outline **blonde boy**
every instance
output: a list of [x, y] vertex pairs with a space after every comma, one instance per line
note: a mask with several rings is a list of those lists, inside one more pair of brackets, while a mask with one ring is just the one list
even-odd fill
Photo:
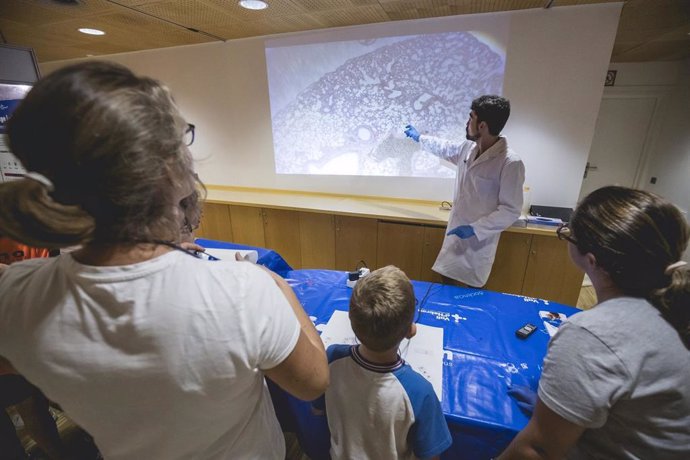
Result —
[[359, 345], [332, 345], [327, 351], [331, 375], [331, 384], [325, 395], [325, 405], [331, 437], [331, 458], [336, 459], [396, 459], [435, 458], [448, 448], [452, 441], [440, 404], [430, 383], [408, 365], [398, 354], [399, 343], [405, 338], [411, 338], [416, 334], [415, 313], [415, 298], [412, 286], [406, 275], [398, 267], [388, 266], [377, 270], [357, 282], [352, 294], [349, 313], [352, 328], [359, 341]]

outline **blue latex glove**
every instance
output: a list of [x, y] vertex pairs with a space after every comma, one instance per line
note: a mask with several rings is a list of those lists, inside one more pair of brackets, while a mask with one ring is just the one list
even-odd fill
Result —
[[520, 385], [511, 385], [507, 392], [516, 402], [521, 411], [530, 418], [533, 413], [537, 398], [537, 393], [529, 387]]
[[419, 142], [420, 134], [412, 125], [407, 125], [404, 131], [406, 135], [412, 139], [417, 142]]
[[475, 235], [474, 229], [469, 225], [461, 225], [453, 229], [448, 232], [447, 235], [455, 235], [462, 239], [466, 239], [471, 237]]

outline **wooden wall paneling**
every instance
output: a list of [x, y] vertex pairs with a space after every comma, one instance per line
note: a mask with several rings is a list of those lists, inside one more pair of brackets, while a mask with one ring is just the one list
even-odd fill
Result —
[[550, 300], [572, 306], [576, 306], [578, 297], [582, 284], [584, 273], [572, 263], [567, 250], [567, 243], [551, 236], [533, 235], [523, 288], [523, 295]]
[[419, 280], [422, 266], [422, 257], [424, 242], [424, 227], [421, 225], [395, 223], [383, 221], [378, 221], [377, 250], [377, 267], [382, 267], [388, 265], [394, 265], [403, 270], [410, 279]]
[[299, 212], [299, 226], [301, 253], [301, 268], [335, 269], [335, 219], [333, 215], [309, 212]]
[[503, 232], [500, 237], [496, 255], [489, 279], [486, 285], [486, 289], [494, 291], [515, 294], [521, 294], [523, 290], [523, 285], [525, 280], [525, 276], [532, 240], [532, 234]]
[[362, 259], [371, 270], [377, 267], [377, 237], [378, 223], [377, 219], [345, 216], [335, 216], [335, 266], [337, 270], [353, 271]]
[[205, 234], [204, 223], [203, 215], [202, 213], [202, 217], [199, 223], [199, 224], [198, 228], [194, 231], [194, 234], [195, 238], [205, 238]]
[[297, 269], [301, 268], [301, 249], [300, 234], [299, 213], [298, 211], [263, 208], [264, 226], [264, 232], [266, 247], [275, 251], [283, 257], [291, 267]]
[[231, 217], [229, 206], [225, 204], [209, 203], [204, 203], [203, 207], [202, 222], [195, 234], [198, 237], [223, 241], [233, 242], [233, 235]]
[[424, 226], [424, 238], [422, 252], [422, 261], [419, 280], [441, 283], [442, 282], [441, 275], [435, 272], [431, 269], [435, 261], [442, 246], [446, 231], [446, 227], [438, 227]]
[[[207, 238], [272, 249], [281, 254], [293, 268], [352, 270], [363, 260], [371, 270], [391, 263], [404, 270], [411, 279], [440, 282], [440, 276], [431, 270], [445, 235], [445, 227], [383, 221], [375, 218], [344, 216], [316, 212], [267, 209], [251, 206], [230, 205], [206, 202], [200, 227], [197, 231], [197, 237]], [[512, 293], [550, 300], [569, 305], [576, 305], [584, 274], [570, 261], [566, 243], [552, 236], [512, 232], [503, 232], [500, 239], [495, 262], [486, 288], [493, 291]]]
[[264, 225], [262, 212], [261, 208], [248, 206], [244, 206], [230, 205], [230, 211], [232, 223], [232, 227], [235, 243], [249, 245], [249, 246], [266, 247], [264, 232]]

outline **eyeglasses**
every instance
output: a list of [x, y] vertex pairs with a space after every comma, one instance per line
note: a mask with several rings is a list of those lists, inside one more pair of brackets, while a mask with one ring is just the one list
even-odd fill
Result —
[[569, 224], [564, 224], [558, 228], [556, 232], [559, 240], [565, 240], [577, 246], [577, 241], [572, 235], [572, 231], [568, 225]]
[[184, 138], [185, 145], [190, 146], [192, 145], [195, 139], [195, 125], [190, 123], [188, 123], [185, 131]]
[[200, 221], [195, 225], [192, 224], [186, 216], [183, 221], [182, 228], [181, 227], [182, 232], [188, 234], [192, 234], [198, 229], [200, 225]]

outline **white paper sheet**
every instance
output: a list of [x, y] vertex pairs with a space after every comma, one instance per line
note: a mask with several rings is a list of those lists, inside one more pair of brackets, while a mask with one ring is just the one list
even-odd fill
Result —
[[566, 315], [562, 313], [545, 311], [539, 311], [539, 315], [543, 320], [544, 325], [551, 338], [553, 337], [558, 330], [562, 323], [567, 320]]
[[[417, 324], [417, 335], [410, 340], [404, 339], [399, 348], [402, 359], [410, 364], [412, 368], [426, 378], [432, 385], [440, 401], [442, 401], [442, 380], [444, 351], [443, 350], [443, 329], [425, 325]], [[321, 338], [326, 348], [333, 344], [358, 344], [357, 339], [351, 327], [347, 311], [336, 310], [322, 330]]]
[[439, 401], [442, 401], [442, 382], [444, 353], [443, 346], [443, 329], [441, 328], [417, 324], [417, 334], [410, 340], [405, 339], [400, 346], [401, 355], [411, 366], [431, 383], [437, 395]]
[[323, 328], [321, 335], [322, 340], [326, 349], [331, 345], [336, 344], [348, 344], [353, 345], [358, 343], [355, 335], [352, 330], [347, 311], [336, 310]]
[[228, 261], [235, 261], [235, 254], [238, 253], [244, 258], [256, 264], [258, 259], [258, 254], [256, 250], [225, 249], [211, 248], [206, 248], [206, 253], [211, 255], [221, 260]]

